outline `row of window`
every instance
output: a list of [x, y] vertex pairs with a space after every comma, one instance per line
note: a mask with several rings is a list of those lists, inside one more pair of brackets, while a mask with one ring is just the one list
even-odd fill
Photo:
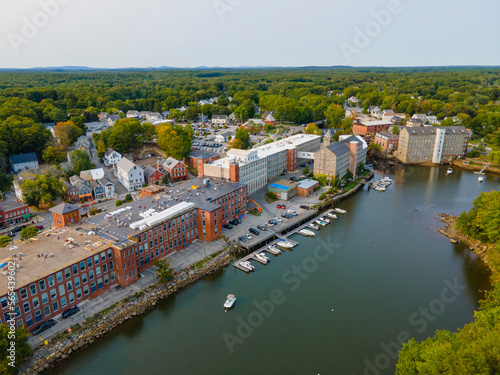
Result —
[[[14, 217], [19, 216], [21, 215], [29, 212], [28, 208], [24, 209], [18, 210], [14, 212], [7, 213], [4, 215], [5, 219], [11, 218]], [[1, 219], [1, 215], [0, 217]]]

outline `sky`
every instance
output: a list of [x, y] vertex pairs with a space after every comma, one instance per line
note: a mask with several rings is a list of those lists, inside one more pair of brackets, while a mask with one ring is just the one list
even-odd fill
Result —
[[65, 66], [84, 66], [100, 68], [151, 67], [169, 66], [177, 67], [304, 66], [436, 66], [459, 65], [500, 65], [500, 51], [498, 39], [500, 35], [500, 2], [496, 0], [306, 0], [37, 0], [0, 0], [0, 68], [19, 68]]

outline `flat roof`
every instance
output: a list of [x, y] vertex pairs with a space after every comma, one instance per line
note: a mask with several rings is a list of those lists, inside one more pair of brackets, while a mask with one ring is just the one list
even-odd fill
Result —
[[[74, 225], [42, 232], [38, 235], [20, 243], [11, 243], [0, 249], [0, 264], [14, 260], [21, 266], [16, 271], [16, 288], [19, 288], [67, 267], [97, 252], [113, 247], [114, 243], [96, 233], [94, 225], [81, 222]], [[5, 281], [0, 283], [0, 296], [7, 292], [7, 276], [3, 276], [3, 269], [0, 278]], [[17, 254], [17, 258], [13, 258], [12, 254]], [[51, 255], [45, 259], [45, 254]], [[37, 256], [43, 253], [44, 256]]]
[[297, 186], [298, 188], [302, 188], [307, 189], [320, 184], [319, 183], [319, 182], [315, 180], [304, 180], [300, 182], [299, 183]]
[[360, 124], [365, 126], [369, 126], [386, 125], [393, 125], [392, 122], [383, 120], [376, 120], [374, 121], [361, 121]]

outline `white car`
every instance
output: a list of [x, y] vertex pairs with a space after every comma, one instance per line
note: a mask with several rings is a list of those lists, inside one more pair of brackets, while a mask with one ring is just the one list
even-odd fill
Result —
[[253, 239], [251, 238], [253, 237], [249, 234], [245, 234], [245, 237], [249, 240]]

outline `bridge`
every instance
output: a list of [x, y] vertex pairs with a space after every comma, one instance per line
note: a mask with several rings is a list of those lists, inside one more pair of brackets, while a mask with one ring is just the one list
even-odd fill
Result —
[[314, 152], [308, 152], [298, 151], [297, 154], [297, 159], [305, 159], [314, 160]]

